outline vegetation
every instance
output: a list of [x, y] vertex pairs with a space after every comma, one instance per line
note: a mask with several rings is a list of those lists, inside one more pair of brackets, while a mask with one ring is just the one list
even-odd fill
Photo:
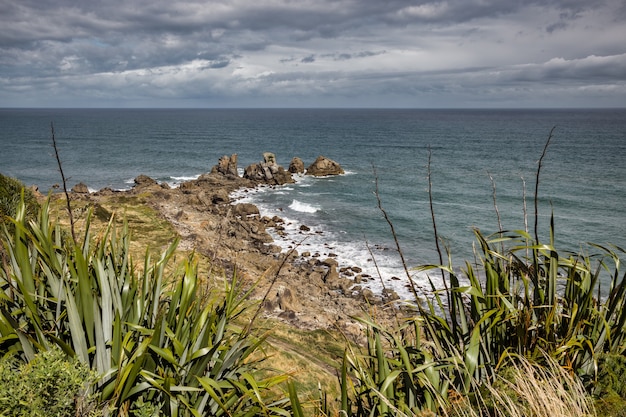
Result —
[[7, 219], [15, 217], [19, 205], [23, 198], [25, 205], [26, 217], [33, 218], [38, 211], [39, 206], [35, 197], [32, 191], [24, 186], [19, 180], [0, 174], [0, 225], [5, 224], [11, 224]]
[[50, 221], [46, 203], [35, 222], [26, 223], [24, 205], [18, 207], [12, 235], [6, 228], [4, 241], [9, 260], [0, 275], [0, 346], [2, 355], [18, 362], [30, 363], [41, 353], [58, 346], [69, 358], [75, 358], [98, 374], [98, 382], [91, 388], [101, 404], [105, 415], [141, 415], [151, 410], [173, 416], [222, 415], [274, 415], [284, 409], [287, 400], [269, 401], [267, 395], [271, 388], [285, 379], [282, 375], [258, 375], [261, 365], [260, 359], [253, 358], [264, 340], [235, 325], [236, 318], [247, 310], [246, 294], [241, 292], [236, 277], [222, 288], [200, 287], [195, 263], [192, 256], [182, 266], [177, 278], [171, 280], [164, 276], [165, 267], [176, 247], [175, 241], [155, 263], [147, 253], [142, 270], [136, 267], [129, 253], [128, 228], [118, 232], [113, 222], [98, 236], [92, 237], [88, 221], [81, 243], [76, 243]]
[[[115, 208], [95, 207], [95, 219], [88, 207], [85, 224], [77, 225], [81, 235], [70, 236], [60, 224], [52, 221], [48, 201], [35, 214], [23, 189], [2, 177], [1, 192], [19, 200], [3, 213], [2, 266], [0, 273], [0, 373], [4, 382], [0, 391], [0, 415], [38, 415], [39, 410], [58, 408], [52, 415], [171, 416], [434, 416], [626, 416], [626, 274], [621, 268], [622, 248], [590, 245], [593, 254], [559, 251], [554, 244], [555, 227], [551, 221], [549, 242], [538, 240], [536, 204], [534, 232], [500, 230], [489, 237], [476, 229], [477, 248], [474, 262], [466, 261], [462, 269], [455, 268], [449, 253], [447, 262], [417, 268], [430, 276], [441, 275], [446, 285], [420, 294], [414, 286], [415, 302], [392, 328], [362, 318], [367, 333], [364, 347], [316, 332], [273, 330], [271, 340], [255, 322], [256, 312], [236, 274], [227, 279], [200, 280], [198, 261], [193, 253], [172, 266], [177, 241], [169, 242], [155, 261], [147, 248], [136, 265], [137, 248], [132, 249], [128, 221], [117, 222]], [[298, 379], [268, 366], [268, 352], [300, 368], [308, 361], [337, 372], [337, 390], [325, 378], [317, 388], [311, 379]], [[303, 351], [318, 343], [328, 359], [320, 360]], [[137, 230], [152, 230], [138, 213]], [[92, 221], [105, 222], [107, 226], [92, 232]], [[281, 352], [289, 344], [298, 355]], [[534, 193], [538, 194], [540, 160]], [[166, 238], [158, 236], [158, 246], [164, 246]]]
[[58, 346], [50, 349], [37, 354], [30, 363], [17, 362], [9, 358], [0, 359], [0, 405], [1, 415], [9, 417], [25, 416], [36, 417], [56, 416], [63, 417], [72, 417], [78, 415], [93, 415], [100, 414], [97, 409], [95, 400], [87, 394], [88, 389], [96, 380], [96, 374], [89, 369], [87, 365], [75, 359], [68, 359]]

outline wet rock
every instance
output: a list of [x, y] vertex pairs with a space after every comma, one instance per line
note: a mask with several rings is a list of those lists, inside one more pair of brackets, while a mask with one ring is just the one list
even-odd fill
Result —
[[298, 157], [294, 157], [291, 161], [288, 170], [290, 173], [301, 174], [305, 172], [305, 168], [302, 159]]
[[146, 175], [142, 174], [133, 179], [136, 186], [147, 186], [156, 185], [157, 181]]
[[218, 173], [223, 175], [235, 177], [239, 177], [237, 162], [238, 158], [237, 154], [232, 154], [230, 157], [226, 155], [222, 156], [218, 161], [218, 164], [213, 167], [211, 171], [213, 173]]
[[314, 162], [308, 167], [306, 171], [306, 175], [319, 176], [324, 176], [344, 174], [345, 173], [342, 167], [336, 162], [330, 159], [323, 156], [318, 156], [315, 162]]

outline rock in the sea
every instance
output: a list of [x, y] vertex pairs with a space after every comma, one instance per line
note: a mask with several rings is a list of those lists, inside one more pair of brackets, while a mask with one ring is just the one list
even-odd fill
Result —
[[237, 162], [238, 158], [237, 154], [232, 154], [230, 157], [226, 155], [222, 156], [218, 161], [218, 164], [213, 167], [211, 171], [213, 173], [218, 173], [229, 176], [239, 177], [237, 166]]
[[245, 168], [243, 177], [254, 181], [280, 185], [295, 182], [292, 177], [290, 172], [287, 171], [276, 163], [276, 158], [274, 154], [269, 152], [263, 153], [264, 161], [256, 164], [252, 164]]
[[71, 190], [72, 192], [82, 194], [88, 194], [89, 192], [88, 186], [81, 182], [81, 183], [76, 184]]
[[336, 162], [330, 159], [323, 156], [318, 156], [315, 162], [308, 167], [306, 171], [306, 175], [319, 176], [323, 176], [344, 174], [343, 168]]
[[134, 179], [134, 183], [138, 186], [147, 186], [157, 184], [157, 181], [146, 175], [142, 174], [141, 174]]
[[288, 170], [290, 173], [301, 174], [305, 172], [304, 162], [303, 162], [301, 158], [297, 157], [293, 157], [291, 161]]

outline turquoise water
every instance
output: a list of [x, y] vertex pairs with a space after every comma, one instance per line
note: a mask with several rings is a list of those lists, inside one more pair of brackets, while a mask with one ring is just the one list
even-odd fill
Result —
[[[286, 167], [293, 156], [300, 156], [308, 166], [319, 154], [338, 161], [346, 171], [346, 175], [329, 178], [301, 177], [296, 184], [248, 193], [245, 198], [257, 204], [265, 215], [277, 214], [291, 222], [287, 239], [275, 238], [285, 248], [299, 244], [298, 250], [338, 255], [343, 265], [357, 264], [376, 276], [375, 260], [386, 282], [395, 276], [403, 276], [389, 228], [377, 206], [375, 191], [376, 178], [382, 205], [393, 222], [409, 266], [437, 261], [428, 201], [427, 167], [430, 149], [432, 187], [438, 231], [452, 251], [455, 264], [472, 257], [473, 227], [489, 234], [498, 230], [491, 176], [496, 186], [496, 201], [504, 229], [524, 229], [524, 183], [531, 231], [533, 223], [533, 201], [537, 163], [551, 129], [555, 127], [553, 138], [544, 161], [539, 189], [541, 235], [547, 236], [550, 212], [554, 212], [558, 246], [575, 251], [588, 242], [626, 246], [626, 110], [364, 110], [360, 109], [226, 110], [68, 110], [0, 109], [0, 171], [46, 190], [60, 180], [51, 145], [49, 124], [53, 121], [65, 173], [71, 185], [84, 181], [93, 191], [104, 187], [129, 188], [137, 175], [144, 174], [173, 185], [209, 171], [221, 155], [238, 153], [240, 168], [261, 160], [263, 151], [275, 152], [279, 163]], [[298, 230], [301, 223], [313, 228], [306, 236]]]

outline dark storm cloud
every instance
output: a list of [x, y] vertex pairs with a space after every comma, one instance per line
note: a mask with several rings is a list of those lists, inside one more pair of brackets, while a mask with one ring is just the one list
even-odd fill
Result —
[[0, 106], [54, 104], [51, 98], [80, 105], [99, 99], [122, 103], [157, 97], [161, 106], [174, 105], [191, 97], [211, 103], [218, 98], [230, 97], [234, 101], [252, 97], [293, 97], [333, 104], [333, 96], [343, 104], [346, 97], [369, 97], [353, 101], [355, 106], [370, 100], [385, 106], [384, 96], [402, 97], [410, 105], [428, 105], [419, 97], [440, 94], [452, 103], [467, 96], [501, 91], [505, 94], [516, 94], [510, 86], [525, 83], [528, 91], [541, 91], [540, 83], [547, 82], [560, 88], [566, 99], [588, 83], [588, 88], [601, 88], [610, 104], [625, 99], [623, 30], [626, 8], [621, 0], [588, 1], [578, 0], [341, 0], [232, 0], [228, 1], [102, 0], [94, 3], [71, 0], [0, 0]]

